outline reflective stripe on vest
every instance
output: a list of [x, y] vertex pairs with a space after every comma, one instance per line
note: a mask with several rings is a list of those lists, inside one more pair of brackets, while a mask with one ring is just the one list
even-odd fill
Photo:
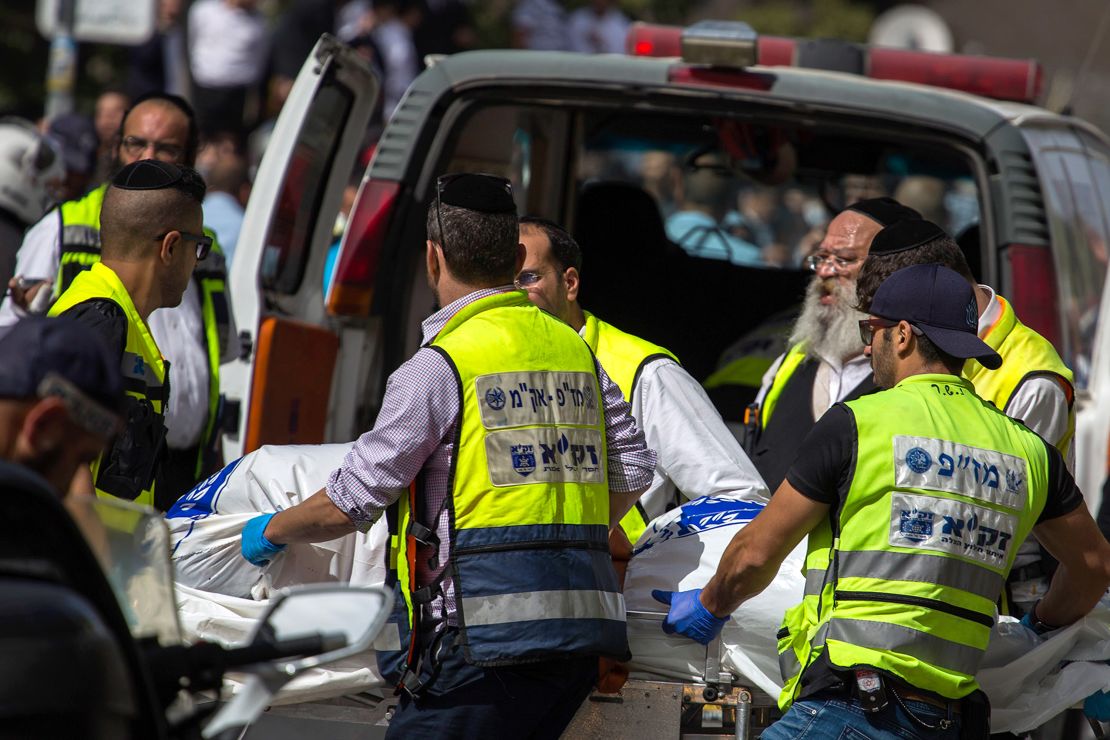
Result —
[[[673, 353], [648, 341], [622, 331], [584, 311], [585, 321], [582, 336], [611, 380], [619, 387], [626, 401], [631, 403], [636, 384], [643, 370], [649, 363], [663, 359], [679, 360]], [[634, 545], [649, 523], [641, 505], [637, 503], [623, 518], [619, 524]]]
[[803, 344], [799, 343], [790, 348], [776, 372], [770, 387], [760, 406], [760, 422], [761, 428], [766, 429], [772, 413], [783, 390], [794, 373], [806, 358], [805, 350]]
[[[627, 641], [623, 601], [608, 552], [608, 498], [604, 420], [593, 355], [571, 328], [534, 307], [522, 292], [513, 291], [475, 300], [455, 314], [431, 344], [454, 368], [461, 392], [461, 410], [457, 426], [449, 506], [453, 557], [449, 568], [454, 581], [460, 638], [466, 660], [477, 665], [504, 665], [578, 654], [627, 657]], [[398, 505], [391, 523], [399, 528], [390, 560], [401, 606], [392, 615], [402, 645], [414, 645], [412, 629], [419, 615], [413, 574], [415, 542], [406, 523], [416, 497]], [[394, 681], [410, 666], [412, 653], [380, 652], [379, 667]]]
[[[212, 230], [205, 226], [204, 233], [213, 239], [212, 249], [204, 261], [198, 262], [193, 276], [198, 286], [205, 334], [209, 376], [208, 409], [206, 424], [194, 473], [196, 478], [200, 478], [205, 450], [212, 444], [219, 431], [216, 427], [219, 404], [219, 376], [222, 352], [227, 343], [230, 330], [230, 315], [226, 294], [227, 268], [223, 253]], [[108, 184], [104, 183], [78, 200], [66, 202], [59, 206], [60, 228], [59, 232], [60, 246], [59, 268], [55, 281], [54, 293], [56, 297], [65, 292], [80, 273], [100, 261], [100, 214]]]
[[989, 370], [976, 360], [967, 360], [962, 374], [973, 382], [977, 395], [991, 402], [999, 409], [1006, 412], [1016, 391], [1027, 378], [1038, 375], [1054, 378], [1061, 386], [1067, 399], [1069, 415], [1067, 431], [1060, 440], [1050, 440], [1067, 460], [1068, 449], [1075, 432], [1074, 376], [1049, 341], [1019, 321], [1011, 305], [1001, 295], [995, 295], [1001, 309], [999, 317], [982, 339], [1004, 359], [998, 370]]
[[[824, 650], [833, 666], [869, 665], [888, 672], [918, 688], [956, 700], [976, 689], [974, 674], [988, 642], [995, 613], [994, 604], [1020, 544], [1028, 534], [1045, 504], [1048, 482], [1047, 451], [1041, 439], [974, 395], [969, 381], [945, 375], [915, 375], [893, 389], [848, 402], [857, 427], [856, 455], [849, 492], [837, 514], [839, 537], [832, 543], [830, 526], [812, 532], [806, 564], [806, 595], [800, 611], [791, 615], [798, 629], [810, 635], [808, 650], [780, 641], [780, 649], [793, 646], [795, 655], [780, 655], [780, 667], [800, 671]], [[779, 706], [788, 707], [799, 683], [797, 673], [786, 680]]]
[[[167, 366], [146, 324], [138, 313], [129, 294], [114, 271], [99, 262], [80, 274], [49, 310], [49, 315], [56, 316], [77, 305], [93, 299], [108, 299], [121, 307], [127, 320], [126, 345], [120, 361], [126, 394], [142, 403], [148, 403], [155, 417], [149, 423], [159, 425], [163, 437], [165, 406], [168, 396]], [[135, 497], [113, 486], [103, 474], [104, 458], [104, 452], [92, 464], [92, 475], [99, 496], [123, 497], [147, 505], [153, 505], [154, 480], [152, 473], [148, 480], [135, 480], [135, 488], [142, 491]], [[161, 449], [147, 449], [130, 462], [142, 461], [132, 468], [153, 470]]]

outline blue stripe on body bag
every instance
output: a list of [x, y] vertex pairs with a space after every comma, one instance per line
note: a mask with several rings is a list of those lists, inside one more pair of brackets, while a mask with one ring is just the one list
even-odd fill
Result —
[[166, 519], [184, 518], [195, 519], [201, 519], [218, 512], [217, 508], [219, 496], [226, 487], [230, 475], [244, 458], [239, 458], [226, 466], [196, 486], [177, 500], [164, 515]]

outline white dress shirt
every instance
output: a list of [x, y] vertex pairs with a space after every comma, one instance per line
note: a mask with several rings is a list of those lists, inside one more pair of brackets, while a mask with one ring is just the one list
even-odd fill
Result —
[[233, 7], [223, 0], [199, 0], [190, 7], [187, 18], [190, 68], [195, 82], [205, 87], [222, 88], [253, 85], [261, 80], [268, 57], [268, 38], [264, 17], [256, 10]]
[[673, 359], [652, 361], [640, 373], [631, 398], [632, 414], [645, 435], [647, 446], [657, 452], [658, 458], [651, 485], [639, 500], [650, 520], [662, 514], [674, 500], [676, 488], [691, 500], [705, 495], [726, 495], [744, 500], [766, 502], [770, 498], [765, 483], [712, 404], [701, 385]]

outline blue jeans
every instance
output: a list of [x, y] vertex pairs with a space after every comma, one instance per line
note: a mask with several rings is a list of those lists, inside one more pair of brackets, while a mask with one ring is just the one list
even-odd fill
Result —
[[958, 740], [960, 736], [959, 714], [952, 717], [952, 723], [945, 729], [940, 729], [940, 720], [950, 719], [944, 710], [926, 703], [915, 701], [904, 701], [905, 706], [920, 720], [939, 729], [929, 730], [912, 720], [892, 696], [887, 708], [875, 713], [865, 712], [856, 700], [818, 694], [794, 703], [784, 716], [762, 733], [761, 740], [909, 740]]

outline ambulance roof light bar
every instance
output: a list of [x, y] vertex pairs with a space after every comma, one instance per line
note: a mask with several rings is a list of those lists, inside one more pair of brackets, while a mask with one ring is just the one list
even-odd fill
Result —
[[[680, 57], [688, 64], [735, 69], [756, 64], [764, 66], [793, 66], [853, 73], [876, 79], [911, 82], [967, 92], [1000, 100], [1034, 103], [1039, 97], [1043, 80], [1043, 70], [1036, 60], [933, 53], [901, 49], [874, 47], [827, 39], [799, 39], [757, 35], [747, 24], [736, 22], [706, 21], [687, 28], [640, 23], [634, 23], [627, 37], [626, 49], [631, 56]], [[749, 53], [754, 47], [754, 58]]]

